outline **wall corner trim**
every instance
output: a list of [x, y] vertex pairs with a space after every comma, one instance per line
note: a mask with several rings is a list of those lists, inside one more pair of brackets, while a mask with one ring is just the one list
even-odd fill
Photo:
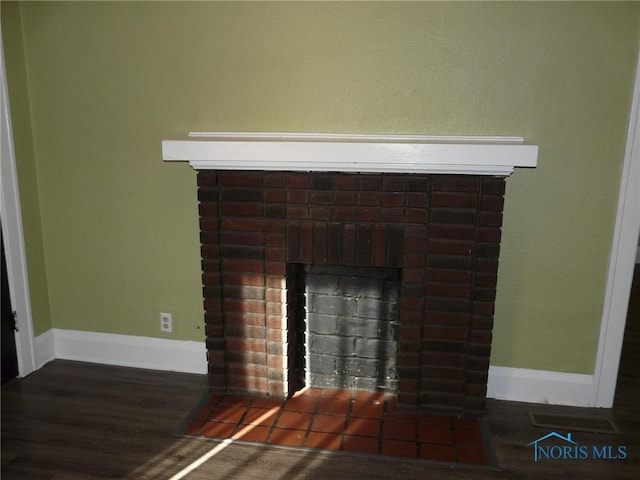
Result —
[[5, 252], [5, 257], [12, 308], [16, 314], [19, 329], [15, 334], [19, 375], [24, 378], [36, 369], [36, 361], [34, 349], [33, 326], [30, 291], [20, 197], [12, 130], [8, 88], [5, 66], [3, 42], [0, 34], [0, 219]]

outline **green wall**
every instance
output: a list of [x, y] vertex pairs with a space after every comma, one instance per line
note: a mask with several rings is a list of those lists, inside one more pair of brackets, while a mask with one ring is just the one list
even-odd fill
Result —
[[[24, 3], [20, 5], [35, 157], [35, 174], [28, 153], [18, 160], [23, 184], [37, 187], [38, 205], [25, 199], [26, 216], [41, 219], [47, 282], [32, 279], [32, 289], [49, 298], [53, 327], [160, 337], [156, 312], [168, 310], [177, 314], [177, 339], [203, 339], [195, 172], [186, 164], [164, 164], [161, 159], [160, 140], [183, 137], [188, 131], [267, 131], [460, 135], [519, 135], [540, 146], [538, 169], [519, 169], [508, 181], [492, 360], [494, 365], [583, 373], [593, 370], [638, 47], [639, 5], [634, 3], [199, 3]], [[18, 51], [19, 45], [5, 43], [5, 48]]]

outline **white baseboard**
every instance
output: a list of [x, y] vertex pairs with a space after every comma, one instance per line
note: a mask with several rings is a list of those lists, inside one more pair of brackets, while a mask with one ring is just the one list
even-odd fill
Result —
[[[36, 363], [39, 367], [54, 359], [64, 359], [103, 364], [158, 370], [203, 374], [207, 373], [206, 350], [203, 342], [184, 341], [147, 337], [57, 329], [52, 329], [34, 339]], [[594, 406], [594, 396], [593, 375], [588, 375], [495, 366], [490, 366], [487, 390], [487, 397], [502, 400], [587, 407]]]
[[55, 359], [55, 347], [54, 330], [50, 329], [44, 333], [34, 338], [34, 345], [35, 367], [36, 370], [40, 368], [47, 363]]
[[41, 361], [40, 366], [54, 359], [63, 359], [111, 365], [187, 373], [207, 374], [206, 348], [204, 342], [186, 341], [137, 336], [58, 329], [54, 328], [37, 337], [35, 341], [37, 359]]
[[494, 366], [490, 366], [487, 389], [487, 397], [496, 399], [535, 403], [588, 407], [595, 406], [593, 375], [556, 372]]

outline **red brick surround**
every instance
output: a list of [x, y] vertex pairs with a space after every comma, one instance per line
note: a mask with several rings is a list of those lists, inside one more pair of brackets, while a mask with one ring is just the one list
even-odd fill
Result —
[[476, 414], [484, 411], [491, 340], [505, 182], [503, 177], [451, 175], [250, 172], [200, 170], [198, 176], [205, 312], [210, 385], [228, 392], [280, 398], [285, 397], [288, 359], [282, 340], [292, 336], [287, 330], [287, 270], [291, 263], [401, 268], [398, 356], [398, 404], [462, 414]]

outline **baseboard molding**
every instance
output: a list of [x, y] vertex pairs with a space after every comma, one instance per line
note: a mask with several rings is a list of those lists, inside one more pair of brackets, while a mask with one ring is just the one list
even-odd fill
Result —
[[63, 359], [111, 365], [187, 373], [207, 374], [206, 350], [204, 342], [186, 341], [137, 336], [58, 329], [52, 329], [35, 338], [36, 351], [40, 366], [54, 359]]
[[[207, 372], [205, 346], [203, 342], [186, 341], [59, 329], [51, 329], [34, 339], [36, 362], [38, 368], [54, 359], [64, 359], [103, 364], [158, 370], [203, 374]], [[593, 375], [588, 375], [495, 366], [490, 366], [487, 390], [487, 397], [495, 399], [536, 403], [590, 407], [594, 405]]]
[[595, 406], [593, 375], [556, 372], [494, 366], [490, 366], [487, 390], [487, 397], [503, 400], [560, 405], [587, 407]]
[[36, 370], [48, 363], [56, 358], [55, 353], [55, 347], [54, 330], [51, 329], [34, 338], [34, 346], [35, 368]]

